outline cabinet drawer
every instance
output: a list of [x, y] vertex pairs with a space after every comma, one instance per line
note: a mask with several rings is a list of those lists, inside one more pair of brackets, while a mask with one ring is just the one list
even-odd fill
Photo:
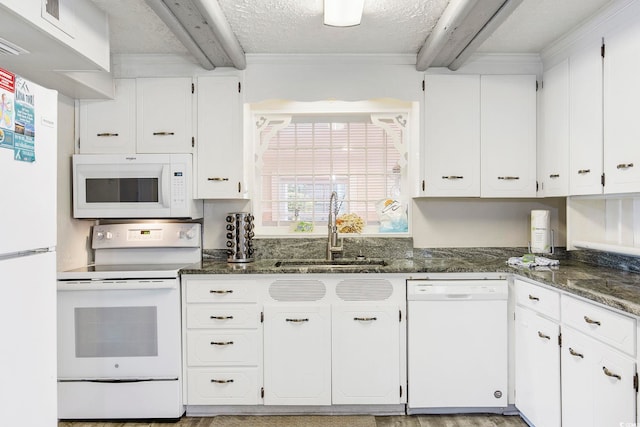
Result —
[[516, 304], [529, 308], [551, 318], [556, 319], [560, 319], [560, 296], [559, 292], [516, 279], [515, 286]]
[[587, 302], [586, 302], [564, 295], [561, 302], [562, 322], [579, 330], [590, 336], [602, 341], [628, 354], [635, 355], [635, 345], [634, 341], [635, 327], [635, 321], [634, 319]]
[[258, 331], [226, 332], [213, 332], [197, 330], [187, 332], [187, 360], [188, 366], [234, 365], [253, 365], [257, 366], [260, 352]]
[[186, 404], [191, 405], [223, 404], [234, 405], [242, 404], [255, 405], [259, 403], [260, 386], [258, 368], [230, 368], [200, 369], [194, 368], [187, 371], [187, 393]]
[[191, 304], [187, 306], [187, 328], [257, 328], [260, 316], [257, 304]]
[[246, 281], [204, 280], [186, 280], [186, 298], [187, 302], [257, 302], [258, 294], [258, 286], [256, 282], [247, 280]]

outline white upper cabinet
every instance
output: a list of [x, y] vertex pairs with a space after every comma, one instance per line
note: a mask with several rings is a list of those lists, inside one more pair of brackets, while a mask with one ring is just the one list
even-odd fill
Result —
[[536, 197], [536, 80], [534, 75], [482, 75], [481, 80], [481, 197]]
[[545, 197], [564, 196], [568, 195], [569, 185], [568, 167], [569, 163], [569, 61], [566, 59], [543, 73], [542, 103], [542, 134], [539, 140], [539, 169], [540, 173], [538, 177], [539, 190], [538, 194]]
[[80, 101], [80, 135], [79, 152], [83, 154], [114, 153], [192, 153], [193, 128], [192, 123], [193, 115], [192, 82], [191, 78], [146, 78], [144, 79], [115, 79], [115, 98], [111, 100], [89, 101]]
[[569, 94], [570, 99], [569, 114], [569, 145], [570, 149], [569, 168], [569, 181], [570, 189], [569, 194], [578, 195], [601, 194], [603, 190], [601, 182], [603, 155], [602, 124], [602, 60], [600, 43], [569, 56]]
[[640, 192], [640, 121], [638, 113], [640, 109], [640, 54], [640, 21], [636, 21], [628, 25], [619, 27], [605, 35], [606, 52], [604, 62], [604, 153], [605, 193]]
[[197, 198], [210, 199], [226, 199], [243, 198], [246, 192], [244, 181], [244, 155], [241, 127], [241, 95], [239, 89], [239, 78], [232, 76], [202, 76], [197, 79], [197, 139], [195, 163], [196, 188], [195, 193]]
[[425, 81], [425, 163], [423, 196], [449, 196], [478, 197], [480, 193], [480, 75], [426, 75]]
[[135, 79], [114, 79], [115, 89], [115, 96], [114, 100], [80, 101], [80, 135], [79, 148], [81, 153], [85, 154], [108, 153], [136, 153], [136, 147], [136, 83]]
[[146, 78], [137, 80], [137, 152], [142, 153], [192, 153], [192, 125], [192, 78], [184, 78]]

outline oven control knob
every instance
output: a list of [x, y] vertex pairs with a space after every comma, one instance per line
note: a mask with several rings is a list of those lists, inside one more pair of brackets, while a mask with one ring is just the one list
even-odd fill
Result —
[[103, 240], [105, 236], [104, 233], [105, 232], [100, 231], [96, 233], [96, 239], [99, 240]]
[[179, 239], [185, 239], [190, 240], [194, 238], [195, 236], [195, 232], [193, 228], [190, 229], [186, 231], [182, 230], [179, 233]]

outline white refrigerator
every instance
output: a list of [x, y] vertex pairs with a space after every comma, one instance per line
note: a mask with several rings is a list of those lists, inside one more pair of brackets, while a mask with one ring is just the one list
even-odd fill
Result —
[[0, 142], [0, 412], [3, 426], [57, 427], [56, 322], [56, 251], [57, 93], [16, 77], [14, 99], [6, 84], [7, 72], [0, 69], [0, 80], [2, 99]]

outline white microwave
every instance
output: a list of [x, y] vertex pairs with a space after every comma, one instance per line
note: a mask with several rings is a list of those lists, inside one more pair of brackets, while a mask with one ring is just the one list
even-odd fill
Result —
[[203, 214], [203, 201], [193, 199], [192, 154], [75, 154], [73, 158], [73, 206], [74, 218], [201, 218]]

